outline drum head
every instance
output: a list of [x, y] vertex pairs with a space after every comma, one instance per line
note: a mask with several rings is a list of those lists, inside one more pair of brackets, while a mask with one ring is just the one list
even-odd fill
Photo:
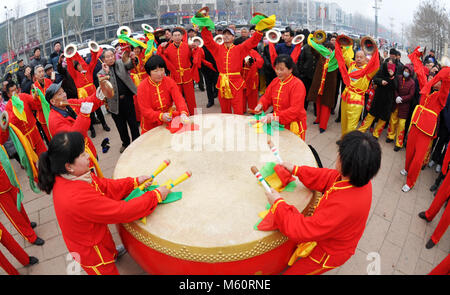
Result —
[[[267, 134], [257, 134], [248, 121], [252, 117], [226, 114], [208, 114], [189, 118], [200, 127], [198, 131], [171, 134], [163, 125], [144, 134], [131, 144], [120, 157], [114, 172], [114, 178], [135, 177], [142, 175], [149, 175], [166, 159], [170, 159], [172, 164], [154, 179], [160, 184], [170, 179], [174, 180], [188, 170], [192, 170], [193, 176], [172, 190], [184, 193], [182, 199], [173, 203], [159, 205], [153, 213], [148, 216], [145, 224], [139, 221], [132, 223], [139, 228], [139, 232], [144, 232], [167, 242], [192, 247], [210, 248], [236, 246], [255, 242], [275, 234], [279, 237], [279, 232], [266, 232], [255, 230], [254, 226], [259, 219], [258, 213], [264, 210], [268, 203], [264, 190], [250, 170], [253, 165], [260, 168], [267, 162], [277, 162], [267, 143]], [[281, 158], [285, 161], [301, 165], [317, 166], [314, 157], [309, 148], [297, 135], [285, 129], [271, 139], [279, 149]], [[306, 207], [313, 193], [302, 185], [296, 177], [297, 188], [292, 192], [280, 192], [288, 203], [296, 206], [300, 212]]]

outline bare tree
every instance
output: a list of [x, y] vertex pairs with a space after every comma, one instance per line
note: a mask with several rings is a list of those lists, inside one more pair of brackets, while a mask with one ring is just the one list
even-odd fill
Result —
[[449, 16], [445, 7], [438, 2], [428, 0], [424, 2], [421, 2], [414, 14], [413, 23], [408, 35], [414, 43], [412, 45], [419, 45], [434, 48], [438, 57], [443, 53], [445, 43], [448, 43], [449, 37]]

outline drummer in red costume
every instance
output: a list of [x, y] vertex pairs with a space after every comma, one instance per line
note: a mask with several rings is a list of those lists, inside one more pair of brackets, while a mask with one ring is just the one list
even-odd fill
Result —
[[172, 32], [171, 43], [163, 42], [158, 48], [157, 54], [163, 57], [166, 61], [167, 67], [170, 72], [170, 76], [178, 85], [179, 89], [186, 101], [190, 115], [194, 115], [194, 111], [196, 107], [196, 102], [194, 88], [192, 71], [197, 69], [192, 67], [191, 58], [197, 54], [197, 48], [194, 49], [187, 43], [184, 29], [180, 28], [175, 28]]
[[81, 133], [85, 138], [86, 152], [90, 155], [91, 163], [91, 168], [96, 168], [97, 172], [97, 176], [102, 177], [97, 161], [97, 153], [94, 145], [90, 138], [87, 135], [91, 121], [90, 114], [103, 104], [104, 95], [99, 87], [93, 95], [83, 99], [68, 99], [66, 94], [62, 87], [62, 83], [54, 84], [47, 90], [45, 97], [51, 106], [49, 117], [50, 130], [52, 137], [61, 132], [71, 132], [76, 131]]
[[[50, 143], [48, 152], [41, 155], [39, 162], [39, 187], [49, 194], [53, 191], [53, 199], [55, 212], [66, 246], [75, 259], [89, 275], [119, 275], [115, 262], [118, 253], [107, 224], [127, 223], [137, 220], [152, 213], [156, 206], [164, 200], [169, 192], [168, 188], [160, 187], [128, 202], [123, 201], [134, 189], [151, 177], [149, 176], [131, 177], [115, 180], [97, 177], [89, 170], [89, 157], [85, 151], [84, 137], [81, 133], [75, 132], [68, 133], [62, 132], [53, 137]], [[150, 181], [146, 186], [151, 185]]]
[[304, 140], [305, 140], [306, 131], [307, 127], [306, 123], [307, 117], [304, 107], [304, 103], [306, 92], [303, 82], [292, 74], [296, 66], [291, 57], [285, 54], [281, 54], [276, 58], [274, 63], [277, 76], [269, 85], [266, 90], [264, 95], [260, 99], [255, 111], [259, 112], [263, 110], [267, 110], [269, 106], [273, 105], [274, 113], [263, 117], [261, 123], [270, 123], [274, 120], [276, 120]]
[[223, 31], [224, 44], [220, 45], [215, 42], [211, 32], [204, 26], [201, 32], [204, 43], [215, 59], [219, 74], [219, 78], [216, 86], [219, 91], [219, 100], [221, 107], [222, 113], [231, 113], [243, 115], [244, 111], [243, 106], [243, 89], [244, 83], [241, 73], [244, 58], [248, 55], [251, 49], [256, 47], [261, 39], [263, 34], [259, 31], [255, 31], [251, 38], [236, 46], [233, 44], [235, 33], [233, 29], [228, 28]]
[[[289, 264], [292, 265], [284, 274], [288, 275], [321, 274], [342, 265], [354, 254], [358, 243], [364, 231], [369, 214], [372, 198], [372, 185], [370, 180], [375, 176], [379, 169], [381, 162], [381, 149], [377, 141], [370, 135], [364, 134], [359, 131], [352, 131], [344, 136], [338, 143], [338, 154], [336, 162], [336, 169], [318, 168], [303, 166], [298, 166], [288, 163], [281, 164], [300, 180], [309, 189], [324, 193], [311, 217], [305, 217], [294, 206], [287, 204], [280, 194], [272, 189], [272, 193], [265, 193], [271, 205], [270, 211], [274, 215], [273, 228], [278, 229], [290, 239], [298, 243], [298, 247], [292, 256]], [[303, 249], [309, 249], [305, 253], [301, 253], [301, 259], [297, 260]]]
[[[146, 62], [145, 69], [149, 77], [140, 83], [137, 92], [137, 100], [141, 113], [140, 123], [141, 123], [142, 134], [164, 123], [169, 123], [176, 115], [180, 114], [182, 121], [188, 121], [188, 110], [184, 99], [179, 90], [176, 83], [172, 78], [165, 76], [166, 65], [164, 59], [158, 55], [154, 55]], [[173, 103], [176, 107], [176, 111], [173, 110]]]
[[[148, 75], [145, 70], [145, 63], [147, 59], [146, 60], [145, 52], [141, 46], [138, 46], [134, 48], [133, 49], [136, 57], [134, 63], [137, 65], [132, 69], [130, 70], [130, 74], [133, 81], [137, 88], [140, 84], [140, 83], [148, 77]], [[136, 121], [139, 122], [141, 117], [140, 111], [138, 107], [137, 101], [137, 97], [135, 94], [133, 97], [136, 115]]]
[[450, 67], [444, 67], [431, 81], [427, 82], [427, 78], [425, 72], [425, 67], [418, 58], [422, 55], [423, 49], [418, 47], [408, 56], [414, 66], [414, 71], [416, 72], [419, 83], [421, 96], [419, 104], [415, 109], [412, 116], [411, 121], [406, 149], [406, 156], [405, 167], [400, 173], [405, 176], [407, 176], [406, 183], [402, 188], [402, 192], [408, 192], [415, 184], [418, 177], [431, 142], [436, 135], [436, 128], [438, 116], [446, 103], [450, 87]]
[[[10, 98], [5, 109], [8, 113], [10, 122], [19, 129], [28, 140], [31, 146], [38, 156], [47, 149], [36, 125], [36, 120], [32, 112], [41, 110], [42, 108], [40, 100], [26, 93], [18, 93], [17, 87], [15, 83], [12, 81], [6, 85], [7, 96]], [[23, 107], [23, 111], [21, 114], [19, 109], [21, 104]], [[19, 97], [19, 100], [13, 97], [13, 96]]]
[[[37, 65], [34, 69], [34, 75], [36, 79], [34, 86], [38, 88], [42, 93], [45, 96], [46, 91], [48, 88], [53, 82], [49, 79], [45, 78], [45, 74], [44, 67], [41, 65]], [[48, 143], [51, 138], [47, 125], [44, 114], [41, 107], [41, 109], [37, 111], [36, 116], [37, 119], [40, 124], [41, 125], [46, 137], [46, 143], [47, 141]]]

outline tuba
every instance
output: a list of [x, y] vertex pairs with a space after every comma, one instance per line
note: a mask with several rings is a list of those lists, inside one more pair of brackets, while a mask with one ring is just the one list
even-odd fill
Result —
[[91, 52], [98, 52], [100, 50], [100, 46], [94, 41], [90, 41], [88, 44], [88, 46]]
[[77, 52], [77, 46], [75, 44], [71, 43], [72, 44], [67, 45], [64, 50], [64, 55], [66, 58], [70, 58], [74, 57]]
[[366, 36], [362, 38], [360, 43], [362, 51], [367, 55], [368, 55], [372, 56], [376, 50], [377, 49], [377, 45], [374, 39], [369, 36]]
[[325, 32], [322, 30], [316, 30], [313, 35], [313, 40], [315, 43], [320, 44], [324, 43], [327, 37]]
[[9, 116], [7, 112], [8, 111], [3, 111], [0, 115], [0, 127], [2, 130], [6, 130], [8, 126], [9, 122]]
[[278, 43], [281, 38], [281, 32], [277, 29], [271, 29], [266, 32], [265, 36], [269, 42], [274, 43]]
[[116, 33], [118, 37], [119, 36], [122, 35], [123, 30], [124, 31], [126, 32], [124, 33], [123, 34], [124, 34], [128, 37], [130, 37], [131, 33], [131, 29], [127, 26], [122, 26], [120, 27], [119, 27]]
[[305, 37], [303, 34], [299, 34], [295, 36], [292, 40], [292, 44], [295, 45], [299, 44], [304, 41]]
[[222, 45], [224, 42], [223, 35], [221, 34], [219, 34], [215, 36], [214, 39], [214, 40], [217, 44]]
[[342, 34], [343, 35], [339, 35], [336, 39], [336, 42], [341, 46], [345, 46], [345, 47], [349, 46], [353, 46], [353, 39], [347, 36]]
[[197, 36], [195, 36], [193, 37], [188, 39], [188, 44], [191, 45], [195, 43], [196, 41], [199, 42], [198, 46], [199, 48], [203, 47], [204, 43], [203, 39]]
[[154, 31], [153, 27], [147, 24], [142, 24], [141, 26], [145, 33], [154, 33]]

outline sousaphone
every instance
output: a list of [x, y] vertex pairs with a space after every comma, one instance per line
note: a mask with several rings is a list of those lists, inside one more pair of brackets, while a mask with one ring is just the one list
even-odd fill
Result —
[[345, 35], [341, 34], [336, 38], [336, 42], [341, 46], [347, 47], [348, 46], [353, 46], [353, 39]]
[[8, 128], [9, 120], [9, 116], [7, 112], [8, 111], [3, 111], [0, 115], [0, 127], [2, 130], [6, 130], [7, 126]]
[[188, 44], [191, 45], [196, 42], [200, 43], [197, 46], [200, 48], [204, 46], [204, 42], [203, 39], [197, 36], [195, 36], [191, 38], [188, 38]]
[[97, 42], [93, 41], [90, 41], [88, 44], [88, 46], [90, 50], [90, 51], [94, 52], [98, 52], [100, 49], [100, 47]]
[[153, 27], [147, 24], [142, 24], [141, 26], [145, 33], [154, 33], [154, 31]]
[[219, 34], [215, 36], [214, 39], [214, 40], [217, 44], [222, 45], [224, 42], [223, 35], [221, 34]]
[[200, 17], [198, 18], [205, 17], [209, 17], [209, 7], [204, 7], [200, 9], [195, 13], [195, 17]]
[[123, 34], [124, 34], [128, 37], [130, 37], [131, 33], [131, 29], [127, 26], [122, 26], [118, 28], [118, 29], [116, 33], [118, 37], [119, 36]]

